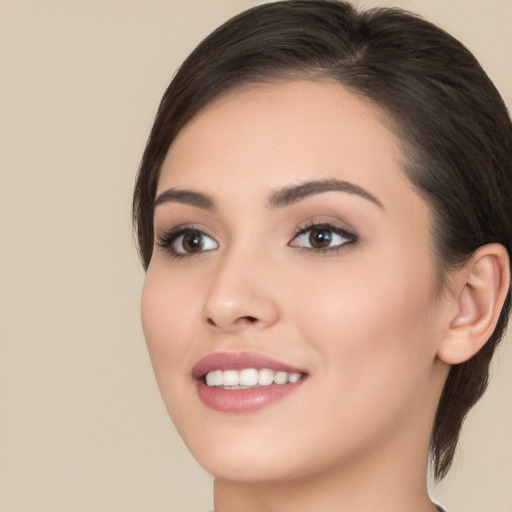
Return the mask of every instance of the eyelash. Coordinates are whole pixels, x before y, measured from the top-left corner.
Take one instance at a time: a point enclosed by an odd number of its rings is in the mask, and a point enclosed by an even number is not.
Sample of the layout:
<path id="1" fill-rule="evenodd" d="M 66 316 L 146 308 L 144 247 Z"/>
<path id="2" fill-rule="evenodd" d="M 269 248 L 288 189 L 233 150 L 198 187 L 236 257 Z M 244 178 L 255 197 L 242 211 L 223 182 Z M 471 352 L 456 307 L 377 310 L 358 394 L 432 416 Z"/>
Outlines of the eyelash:
<path id="1" fill-rule="evenodd" d="M 312 221 L 301 227 L 296 230 L 290 244 L 300 236 L 304 235 L 313 230 L 324 230 L 332 233 L 347 240 L 335 246 L 322 248 L 304 247 L 291 245 L 292 247 L 309 252 L 318 253 L 336 253 L 346 249 L 348 246 L 352 246 L 357 244 L 359 240 L 357 235 L 329 222 L 316 222 Z"/>
<path id="2" fill-rule="evenodd" d="M 358 243 L 358 236 L 340 227 L 328 222 L 310 222 L 300 227 L 295 231 L 291 240 L 288 245 L 304 251 L 315 253 L 336 253 Z M 177 240 L 181 237 L 189 234 L 212 240 L 218 245 L 213 238 L 194 226 L 181 225 L 164 233 L 156 239 L 156 245 L 167 252 L 173 259 L 180 259 L 186 257 L 196 256 L 214 249 L 201 250 L 196 252 L 181 252 L 176 250 L 173 246 Z M 313 230 L 314 229 L 327 231 L 335 235 L 342 237 L 345 241 L 333 247 L 318 248 L 310 247 L 303 247 L 296 245 L 292 245 L 293 241 Z"/>
<path id="3" fill-rule="evenodd" d="M 175 259 L 180 259 L 186 257 L 196 256 L 207 251 L 189 252 L 181 252 L 176 250 L 173 246 L 176 241 L 182 236 L 189 235 L 196 235 L 200 237 L 206 237 L 212 240 L 214 239 L 202 231 L 202 230 L 190 225 L 182 225 L 165 232 L 157 238 L 156 245 L 160 248 L 168 252 L 171 257 Z"/>

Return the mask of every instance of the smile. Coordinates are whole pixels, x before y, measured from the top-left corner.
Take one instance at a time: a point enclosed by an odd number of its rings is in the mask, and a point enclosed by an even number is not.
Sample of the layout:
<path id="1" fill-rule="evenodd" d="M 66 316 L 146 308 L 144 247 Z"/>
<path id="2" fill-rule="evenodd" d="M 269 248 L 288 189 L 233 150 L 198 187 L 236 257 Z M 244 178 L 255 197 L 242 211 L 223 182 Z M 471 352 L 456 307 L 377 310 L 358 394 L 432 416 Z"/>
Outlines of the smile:
<path id="1" fill-rule="evenodd" d="M 290 383 L 294 383 L 301 379 L 303 375 L 302 373 L 290 373 L 283 371 L 276 371 L 266 368 L 261 369 L 251 368 L 239 370 L 216 370 L 208 372 L 205 376 L 205 381 L 208 387 L 220 387 L 228 389 L 247 389 L 252 387 L 267 386 L 274 384 L 278 385 L 282 385 Z"/>
<path id="2" fill-rule="evenodd" d="M 247 413 L 256 411 L 276 403 L 289 395 L 307 380 L 308 374 L 304 371 L 260 354 L 244 352 L 243 353 L 219 352 L 208 355 L 200 360 L 193 368 L 192 375 L 196 383 L 197 392 L 200 399 L 207 407 L 221 412 L 240 413 Z"/>

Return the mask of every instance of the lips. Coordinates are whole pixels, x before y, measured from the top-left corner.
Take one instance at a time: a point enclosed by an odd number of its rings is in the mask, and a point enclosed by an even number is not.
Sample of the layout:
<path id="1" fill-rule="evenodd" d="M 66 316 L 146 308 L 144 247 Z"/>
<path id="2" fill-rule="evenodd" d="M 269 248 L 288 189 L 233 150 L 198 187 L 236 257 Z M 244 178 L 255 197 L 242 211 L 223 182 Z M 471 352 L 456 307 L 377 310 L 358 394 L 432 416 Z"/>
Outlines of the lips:
<path id="1" fill-rule="evenodd" d="M 307 373 L 302 369 L 289 365 L 260 354 L 249 352 L 236 353 L 224 352 L 218 352 L 206 356 L 196 363 L 192 370 L 192 376 L 196 381 L 199 398 L 208 407 L 222 412 L 245 413 L 252 412 L 271 405 L 284 398 L 301 386 L 307 377 Z"/>
<path id="2" fill-rule="evenodd" d="M 262 369 L 266 368 L 277 372 L 281 371 L 289 373 L 306 373 L 304 370 L 297 368 L 260 354 L 249 352 L 234 353 L 224 352 L 217 352 L 208 355 L 197 362 L 192 370 L 192 374 L 195 379 L 201 379 L 209 372 L 217 370 L 242 370 L 248 368 Z"/>

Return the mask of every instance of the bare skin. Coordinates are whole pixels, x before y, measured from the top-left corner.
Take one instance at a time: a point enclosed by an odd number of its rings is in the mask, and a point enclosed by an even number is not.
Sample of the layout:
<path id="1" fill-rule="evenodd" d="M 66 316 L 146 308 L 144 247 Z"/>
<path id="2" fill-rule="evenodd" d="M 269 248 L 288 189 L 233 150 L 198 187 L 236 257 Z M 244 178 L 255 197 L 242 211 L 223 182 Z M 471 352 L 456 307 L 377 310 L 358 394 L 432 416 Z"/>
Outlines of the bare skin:
<path id="1" fill-rule="evenodd" d="M 143 326 L 159 387 L 172 419 L 188 447 L 203 467 L 215 476 L 215 512 L 347 511 L 356 512 L 434 512 L 435 508 L 425 488 L 429 438 L 439 397 L 450 365 L 471 356 L 480 343 L 454 345 L 453 328 L 469 309 L 458 301 L 472 271 L 456 273 L 441 294 L 432 251 L 430 212 L 424 200 L 416 193 L 402 171 L 403 161 L 399 142 L 373 106 L 335 83 L 301 81 L 259 86 L 217 99 L 183 128 L 168 152 L 159 181 L 154 221 L 157 243 L 148 271 L 142 299 Z M 192 370 L 199 359 L 218 351 L 233 353 L 251 351 L 302 369 L 304 381 L 292 394 L 256 411 L 242 413 L 217 411 L 200 400 Z M 497 249 L 483 254 L 482 274 L 495 283 L 494 269 L 504 269 L 503 260 L 495 265 Z M 191 235 L 199 245 L 187 245 Z M 186 231 L 169 236 L 178 227 Z"/>

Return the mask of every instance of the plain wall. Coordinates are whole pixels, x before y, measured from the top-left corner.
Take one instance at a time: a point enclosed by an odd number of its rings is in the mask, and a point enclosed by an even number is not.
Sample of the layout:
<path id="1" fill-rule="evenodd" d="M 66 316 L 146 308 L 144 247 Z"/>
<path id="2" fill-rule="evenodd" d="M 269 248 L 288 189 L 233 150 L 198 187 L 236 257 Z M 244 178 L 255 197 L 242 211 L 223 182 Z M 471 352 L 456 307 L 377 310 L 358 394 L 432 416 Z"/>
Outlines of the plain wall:
<path id="1" fill-rule="evenodd" d="M 139 296 L 144 276 L 135 252 L 130 223 L 130 206 L 134 177 L 159 100 L 176 67 L 200 39 L 229 16 L 256 3 L 248 0 L 30 1 L 0 1 L 0 511 L 5 512 L 122 512 L 205 512 L 211 504 L 211 479 L 191 458 L 175 432 L 161 402 L 146 351 L 139 320 Z M 450 512 L 512 512 L 512 347 L 510 338 L 495 363 L 491 388 L 467 421 L 457 462 L 445 482 L 431 491 Z M 396 5 L 423 14 L 460 38 L 475 52 L 511 107 L 512 103 L 512 0 L 405 0 L 384 2 L 372 1 L 364 5 Z"/>

